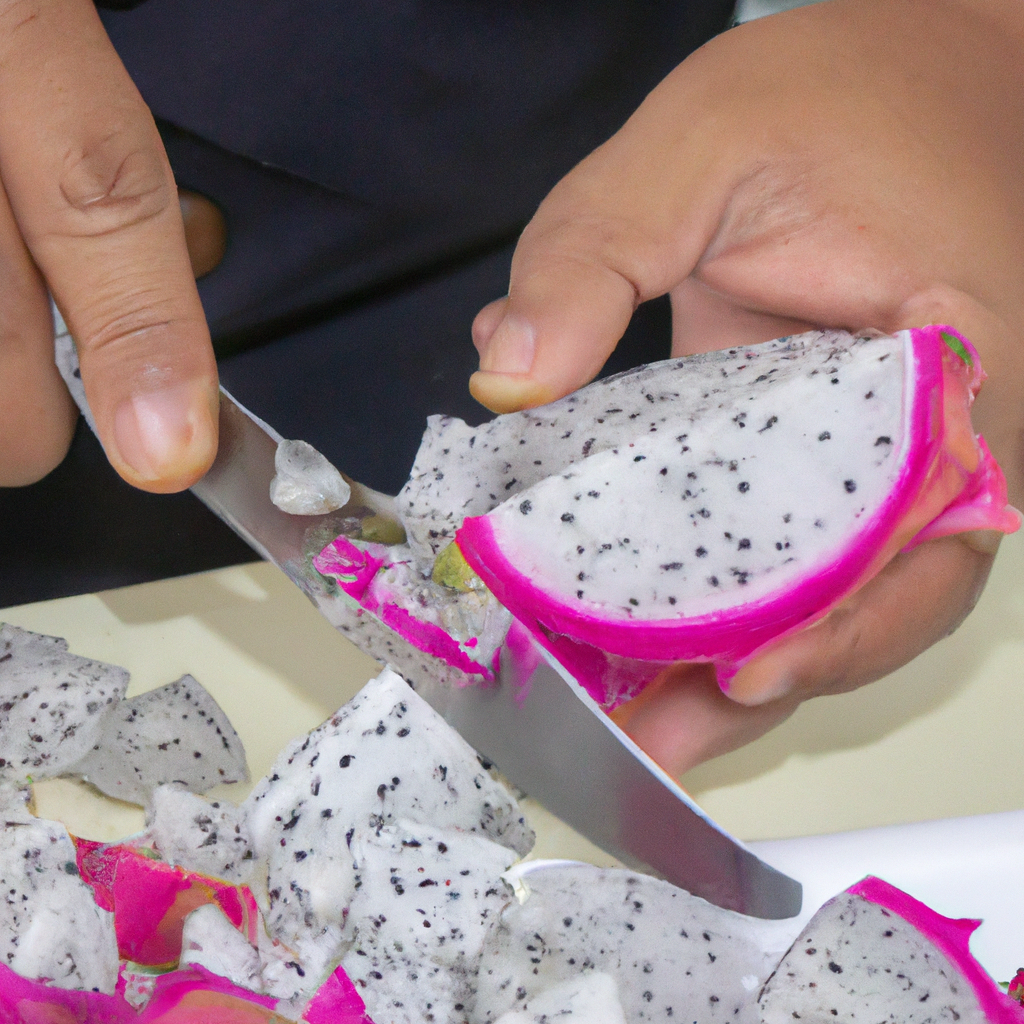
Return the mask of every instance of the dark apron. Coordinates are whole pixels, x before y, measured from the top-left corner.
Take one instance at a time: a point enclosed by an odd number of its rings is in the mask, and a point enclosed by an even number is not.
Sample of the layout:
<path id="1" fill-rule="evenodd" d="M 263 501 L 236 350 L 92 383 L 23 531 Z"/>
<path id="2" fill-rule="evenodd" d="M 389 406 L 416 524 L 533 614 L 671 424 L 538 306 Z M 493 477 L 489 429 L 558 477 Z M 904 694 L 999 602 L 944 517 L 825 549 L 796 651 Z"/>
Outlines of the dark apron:
<path id="1" fill-rule="evenodd" d="M 572 166 L 615 131 L 660 79 L 693 49 L 728 24 L 733 0 L 565 0 L 561 2 L 320 0 L 148 0 L 104 5 L 103 20 L 124 62 L 156 117 L 178 182 L 215 200 L 226 216 L 229 243 L 223 263 L 198 283 L 227 388 L 286 435 L 307 439 L 349 473 L 380 489 L 398 490 L 408 471 L 427 414 L 444 411 L 477 421 L 488 415 L 469 398 L 465 383 L 477 364 L 468 329 L 479 306 L 504 293 L 514 240 L 544 195 Z M 0 494 L 0 606 L 190 572 L 244 560 L 250 553 L 189 495 L 152 497 L 124 486 L 106 465 L 96 443 L 80 429 L 68 461 L 37 486 Z M 609 368 L 618 369 L 667 352 L 667 310 L 663 303 L 643 311 Z"/>

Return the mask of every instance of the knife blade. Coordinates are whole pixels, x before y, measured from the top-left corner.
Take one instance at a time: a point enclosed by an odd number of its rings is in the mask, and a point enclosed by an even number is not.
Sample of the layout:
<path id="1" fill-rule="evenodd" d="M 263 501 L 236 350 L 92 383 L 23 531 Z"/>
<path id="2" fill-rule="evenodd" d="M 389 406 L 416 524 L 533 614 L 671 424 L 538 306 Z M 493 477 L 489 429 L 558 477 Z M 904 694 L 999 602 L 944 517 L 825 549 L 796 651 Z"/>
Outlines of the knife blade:
<path id="1" fill-rule="evenodd" d="M 405 673 L 416 690 L 479 752 L 495 763 L 507 777 L 592 842 L 630 866 L 651 871 L 713 903 L 754 916 L 773 919 L 794 916 L 801 907 L 801 885 L 771 867 L 713 822 L 671 777 L 652 760 L 603 712 L 582 687 L 538 647 L 526 658 L 503 647 L 496 683 L 457 688 L 431 672 Z M 209 473 L 191 490 L 264 557 L 278 564 L 335 625 L 354 613 L 347 599 L 312 567 L 311 560 L 335 536 L 398 543 L 404 535 L 391 498 L 348 479 L 353 494 L 346 507 L 322 516 L 293 516 L 275 507 L 268 496 L 279 434 L 221 390 L 219 453 Z"/>
<path id="2" fill-rule="evenodd" d="M 801 884 L 768 865 L 718 825 L 608 717 L 577 682 L 535 644 L 525 653 L 502 646 L 498 677 L 492 684 L 452 686 L 437 662 L 379 624 L 366 630 L 369 618 L 313 567 L 312 558 L 337 536 L 395 544 L 405 539 L 393 498 L 345 477 L 353 492 L 345 507 L 324 515 L 298 516 L 283 512 L 269 499 L 280 435 L 221 389 L 218 454 L 210 470 L 191 491 L 265 559 L 277 564 L 331 622 L 377 660 L 392 661 L 419 694 L 480 753 L 490 760 L 515 784 L 596 845 L 633 868 L 653 873 L 720 906 L 765 919 L 791 918 L 801 911 Z M 78 371 L 76 351 L 62 320 L 55 314 L 57 366 L 88 422 L 93 425 Z"/>

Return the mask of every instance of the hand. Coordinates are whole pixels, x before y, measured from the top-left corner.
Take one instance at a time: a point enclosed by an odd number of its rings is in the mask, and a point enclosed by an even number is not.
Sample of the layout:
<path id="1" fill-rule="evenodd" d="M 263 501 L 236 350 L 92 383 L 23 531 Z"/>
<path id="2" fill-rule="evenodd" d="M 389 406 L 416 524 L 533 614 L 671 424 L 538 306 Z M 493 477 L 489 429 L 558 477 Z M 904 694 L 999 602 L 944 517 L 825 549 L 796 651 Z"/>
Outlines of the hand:
<path id="1" fill-rule="evenodd" d="M 106 37 L 91 0 L 0 0 L 0 291 L 0 485 L 20 485 L 40 478 L 64 458 L 77 416 L 53 363 L 53 334 L 46 289 L 52 293 L 77 342 L 84 384 L 107 456 L 124 479 L 144 489 L 163 492 L 184 489 L 204 473 L 216 453 L 217 375 L 209 336 L 193 277 L 173 178 L 151 116 Z"/>
<path id="2" fill-rule="evenodd" d="M 509 297 L 481 310 L 473 328 L 482 363 L 470 386 L 479 401 L 500 412 L 559 398 L 592 378 L 617 343 L 637 303 L 667 292 L 671 296 L 675 355 L 748 344 L 817 327 L 898 329 L 938 322 L 952 323 L 974 340 L 990 377 L 974 407 L 974 422 L 1007 473 L 1011 503 L 1024 503 L 1024 350 L 1020 343 L 1024 319 L 1024 10 L 1016 0 L 936 0 L 925 9 L 911 0 L 832 0 L 744 25 L 719 37 L 686 60 L 648 98 L 626 125 L 555 187 L 524 232 L 513 261 Z M 676 772 L 755 738 L 811 696 L 854 688 L 888 673 L 957 627 L 981 593 L 998 542 L 989 536 L 937 540 L 896 558 L 881 574 L 817 625 L 770 648 L 740 671 L 724 697 L 706 667 L 681 666 L 616 714 L 661 764 Z"/>

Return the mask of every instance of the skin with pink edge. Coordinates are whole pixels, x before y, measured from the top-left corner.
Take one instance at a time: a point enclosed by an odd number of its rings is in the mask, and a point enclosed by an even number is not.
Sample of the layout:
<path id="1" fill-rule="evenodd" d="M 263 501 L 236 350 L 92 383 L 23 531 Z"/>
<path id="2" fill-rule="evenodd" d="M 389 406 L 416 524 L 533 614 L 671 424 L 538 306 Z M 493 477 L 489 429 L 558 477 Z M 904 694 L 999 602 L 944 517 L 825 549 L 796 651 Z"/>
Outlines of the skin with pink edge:
<path id="1" fill-rule="evenodd" d="M 879 506 L 828 558 L 762 598 L 705 614 L 640 618 L 549 586 L 535 571 L 524 571 L 516 537 L 503 510 L 467 519 L 456 536 L 464 557 L 500 600 L 604 705 L 612 707 L 634 695 L 669 662 L 714 662 L 722 684 L 762 647 L 820 619 L 843 598 L 869 580 L 902 549 L 926 540 L 974 528 L 1012 532 L 1020 526 L 1020 515 L 1007 506 L 1005 478 L 983 443 L 970 428 L 969 407 L 984 377 L 976 352 L 968 341 L 946 327 L 904 331 L 906 374 L 903 417 L 909 443 L 896 480 Z"/>

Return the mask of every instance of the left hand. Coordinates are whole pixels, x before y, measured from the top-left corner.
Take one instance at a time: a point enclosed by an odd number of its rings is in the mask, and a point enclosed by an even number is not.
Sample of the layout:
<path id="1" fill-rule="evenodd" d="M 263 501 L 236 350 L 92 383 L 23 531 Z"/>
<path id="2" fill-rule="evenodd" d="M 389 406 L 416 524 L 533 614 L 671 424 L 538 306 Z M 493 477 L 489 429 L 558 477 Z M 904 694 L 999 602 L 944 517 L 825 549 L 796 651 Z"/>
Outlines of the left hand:
<path id="1" fill-rule="evenodd" d="M 473 327 L 482 367 L 470 385 L 479 400 L 498 412 L 527 407 L 565 395 L 596 375 L 640 302 L 668 292 L 672 299 L 674 355 L 744 345 L 819 327 L 896 329 L 950 322 L 974 341 L 990 377 L 974 408 L 974 422 L 1007 474 L 1012 504 L 1024 503 L 1024 257 L 1024 9 L 1017 0 L 936 0 L 925 14 L 914 0 L 831 0 L 746 24 L 713 40 L 686 60 L 651 94 L 625 126 L 557 185 L 526 229 L 514 256 L 509 296 L 481 310 Z M 880 575 L 814 626 L 781 642 L 744 666 L 723 696 L 706 667 L 682 665 L 616 714 L 642 746 L 676 773 L 765 733 L 809 697 L 852 689 L 889 673 L 955 629 L 974 605 L 988 576 L 998 538 L 966 535 L 928 543 L 896 558 Z"/>

